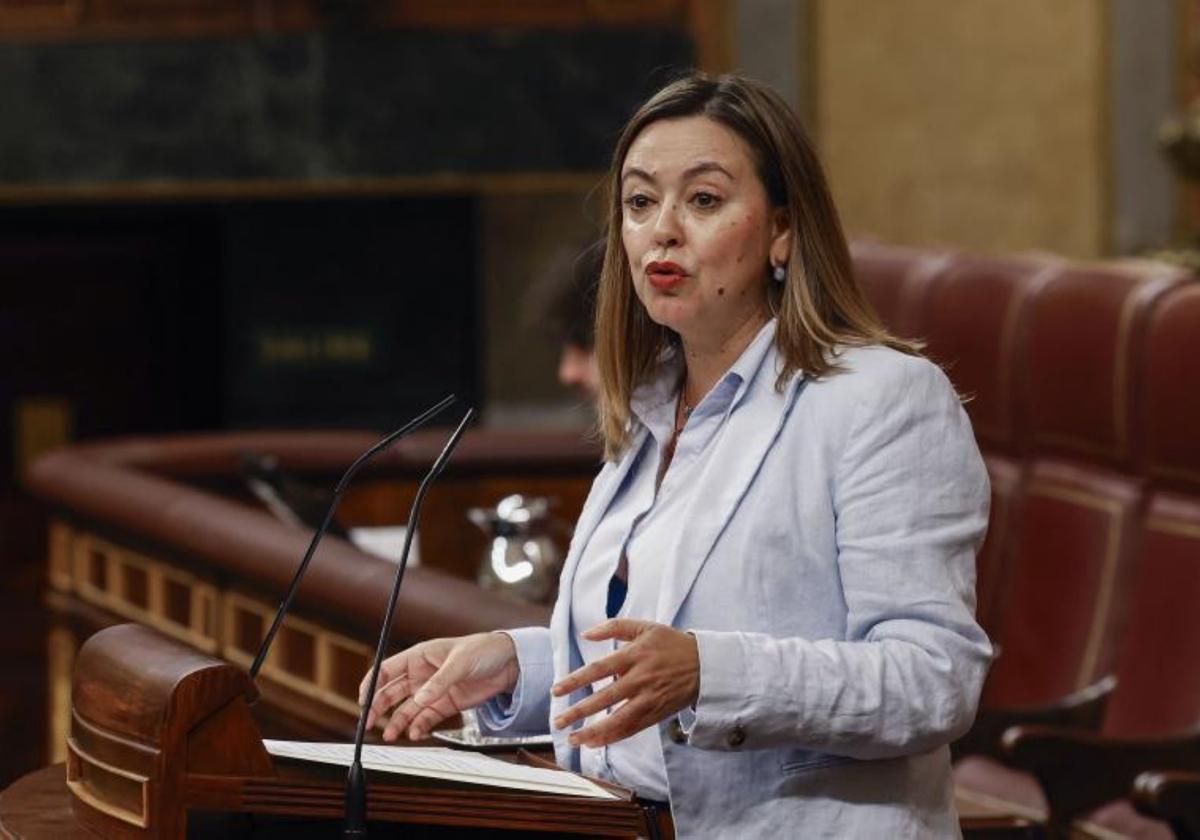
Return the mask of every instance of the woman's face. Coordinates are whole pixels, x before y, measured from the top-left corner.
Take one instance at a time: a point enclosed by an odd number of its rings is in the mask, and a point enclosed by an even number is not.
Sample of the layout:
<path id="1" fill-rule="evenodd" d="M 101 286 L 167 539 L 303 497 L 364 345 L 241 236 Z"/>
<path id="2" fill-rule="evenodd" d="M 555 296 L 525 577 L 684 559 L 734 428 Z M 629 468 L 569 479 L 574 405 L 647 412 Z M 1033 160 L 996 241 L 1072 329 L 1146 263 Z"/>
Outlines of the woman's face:
<path id="1" fill-rule="evenodd" d="M 748 148 L 736 133 L 706 116 L 660 120 L 645 127 L 632 142 L 621 169 L 622 235 L 636 293 L 652 319 L 680 334 L 684 341 L 698 346 L 718 344 L 764 321 L 767 311 L 766 286 L 770 263 L 786 263 L 789 237 L 785 213 L 772 209 Z"/>

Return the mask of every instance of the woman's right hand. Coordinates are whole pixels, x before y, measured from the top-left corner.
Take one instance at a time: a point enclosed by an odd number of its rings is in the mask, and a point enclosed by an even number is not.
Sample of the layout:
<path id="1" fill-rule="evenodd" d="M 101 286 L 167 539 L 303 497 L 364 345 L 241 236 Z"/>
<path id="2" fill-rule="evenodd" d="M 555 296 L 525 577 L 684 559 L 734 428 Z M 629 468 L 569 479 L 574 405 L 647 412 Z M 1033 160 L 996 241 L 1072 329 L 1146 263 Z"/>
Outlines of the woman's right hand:
<path id="1" fill-rule="evenodd" d="M 383 725 L 383 740 L 393 741 L 404 732 L 410 740 L 421 740 L 441 721 L 465 710 L 477 707 L 498 694 L 514 691 L 520 673 L 515 646 L 510 636 L 499 631 L 462 637 L 430 640 L 416 645 L 384 661 L 367 720 L 367 726 Z M 360 686 L 360 703 L 365 702 L 371 676 L 368 671 Z"/>

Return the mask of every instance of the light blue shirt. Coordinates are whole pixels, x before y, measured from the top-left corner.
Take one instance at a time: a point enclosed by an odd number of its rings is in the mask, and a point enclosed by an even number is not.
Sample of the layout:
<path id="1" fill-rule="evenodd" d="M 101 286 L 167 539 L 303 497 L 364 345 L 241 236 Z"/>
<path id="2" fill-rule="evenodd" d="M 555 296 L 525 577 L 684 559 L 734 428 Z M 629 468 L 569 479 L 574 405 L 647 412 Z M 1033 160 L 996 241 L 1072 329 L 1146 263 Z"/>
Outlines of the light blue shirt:
<path id="1" fill-rule="evenodd" d="M 628 559 L 628 592 L 617 617 L 654 620 L 665 560 L 685 519 L 696 488 L 688 479 L 745 391 L 745 382 L 755 374 L 773 338 L 775 322 L 771 321 L 761 329 L 741 356 L 694 409 L 680 433 L 669 468 L 657 490 L 655 485 L 665 447 L 673 434 L 681 370 L 677 354 L 665 361 L 652 382 L 636 391 L 631 400 L 631 412 L 649 430 L 636 455 L 637 460 L 610 503 L 605 514 L 585 546 L 571 591 L 572 622 L 579 632 L 605 621 L 608 586 L 623 551 Z M 662 801 L 668 798 L 666 773 L 657 730 L 652 726 L 627 739 L 602 748 L 581 748 L 581 769 L 585 774 L 608 779 L 635 790 L 643 797 Z M 614 640 L 593 642 L 580 637 L 576 640 L 586 664 L 613 653 L 619 645 Z M 593 716 L 588 725 L 617 710 L 617 705 Z M 610 677 L 593 685 L 600 692 L 613 681 Z"/>

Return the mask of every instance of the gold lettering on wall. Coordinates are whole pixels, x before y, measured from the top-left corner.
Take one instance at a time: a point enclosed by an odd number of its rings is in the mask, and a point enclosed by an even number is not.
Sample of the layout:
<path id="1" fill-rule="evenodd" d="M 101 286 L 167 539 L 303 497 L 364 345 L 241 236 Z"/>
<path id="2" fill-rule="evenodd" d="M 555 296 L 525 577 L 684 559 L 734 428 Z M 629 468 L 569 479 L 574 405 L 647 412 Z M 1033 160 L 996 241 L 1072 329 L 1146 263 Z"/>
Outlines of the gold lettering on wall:
<path id="1" fill-rule="evenodd" d="M 23 398 L 16 400 L 13 407 L 14 451 L 14 461 L 18 475 L 22 472 L 27 464 L 49 450 L 67 443 L 71 438 L 73 426 L 73 411 L 71 401 L 61 397 L 44 396 Z"/>
<path id="2" fill-rule="evenodd" d="M 297 366 L 360 365 L 370 363 L 374 354 L 374 340 L 369 330 L 359 329 L 333 329 L 329 330 L 263 331 L 257 335 L 258 361 L 261 366 Z"/>

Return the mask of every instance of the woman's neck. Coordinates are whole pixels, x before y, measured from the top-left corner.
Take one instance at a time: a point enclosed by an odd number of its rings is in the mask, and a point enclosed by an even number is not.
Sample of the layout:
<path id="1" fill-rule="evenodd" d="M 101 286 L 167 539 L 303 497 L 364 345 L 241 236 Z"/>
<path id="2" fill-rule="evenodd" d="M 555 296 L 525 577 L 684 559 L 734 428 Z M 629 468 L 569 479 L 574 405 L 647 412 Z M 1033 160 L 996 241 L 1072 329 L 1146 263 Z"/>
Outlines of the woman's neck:
<path id="1" fill-rule="evenodd" d="M 683 387 L 683 401 L 688 407 L 695 406 L 707 394 L 721 377 L 729 370 L 769 319 L 769 314 L 762 312 L 746 318 L 732 328 L 717 334 L 707 333 L 702 336 L 680 336 L 685 364 L 685 375 Z"/>

